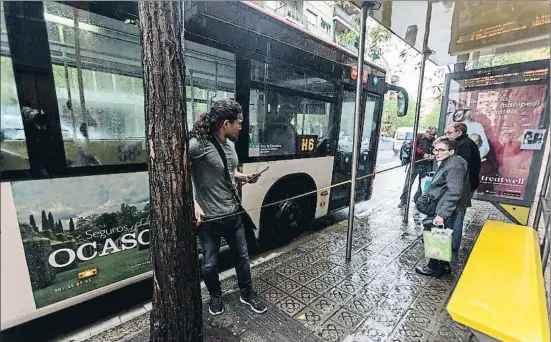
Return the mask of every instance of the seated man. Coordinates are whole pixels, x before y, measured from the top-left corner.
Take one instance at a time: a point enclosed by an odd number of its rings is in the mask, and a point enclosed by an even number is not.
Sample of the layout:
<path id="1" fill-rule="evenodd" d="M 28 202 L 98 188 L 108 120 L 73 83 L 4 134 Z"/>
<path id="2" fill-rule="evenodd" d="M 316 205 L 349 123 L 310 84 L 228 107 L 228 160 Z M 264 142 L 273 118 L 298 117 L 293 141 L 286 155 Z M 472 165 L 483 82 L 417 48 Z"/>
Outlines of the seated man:
<path id="1" fill-rule="evenodd" d="M 284 103 L 280 107 L 275 117 L 270 119 L 266 127 L 267 139 L 267 144 L 280 146 L 279 148 L 266 154 L 269 155 L 291 155 L 296 153 L 296 142 L 297 134 L 295 126 L 291 123 L 294 118 L 295 112 L 292 104 Z"/>

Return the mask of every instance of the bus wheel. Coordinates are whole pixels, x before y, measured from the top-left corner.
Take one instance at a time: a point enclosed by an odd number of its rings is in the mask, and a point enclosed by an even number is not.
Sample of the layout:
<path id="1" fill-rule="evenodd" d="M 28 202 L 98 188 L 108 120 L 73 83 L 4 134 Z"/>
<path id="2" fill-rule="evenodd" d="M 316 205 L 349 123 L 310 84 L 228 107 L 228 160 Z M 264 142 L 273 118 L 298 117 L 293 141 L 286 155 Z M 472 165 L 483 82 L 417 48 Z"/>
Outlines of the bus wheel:
<path id="1" fill-rule="evenodd" d="M 310 191 L 314 189 L 305 190 L 304 186 L 297 186 L 297 183 L 286 183 L 277 187 L 276 191 L 268 195 L 269 199 L 264 203 L 276 203 L 263 208 L 261 215 L 260 242 L 263 248 L 273 248 L 287 244 L 309 227 L 314 219 L 316 198 L 315 194 L 308 195 L 297 198 L 293 198 L 299 195 Z"/>

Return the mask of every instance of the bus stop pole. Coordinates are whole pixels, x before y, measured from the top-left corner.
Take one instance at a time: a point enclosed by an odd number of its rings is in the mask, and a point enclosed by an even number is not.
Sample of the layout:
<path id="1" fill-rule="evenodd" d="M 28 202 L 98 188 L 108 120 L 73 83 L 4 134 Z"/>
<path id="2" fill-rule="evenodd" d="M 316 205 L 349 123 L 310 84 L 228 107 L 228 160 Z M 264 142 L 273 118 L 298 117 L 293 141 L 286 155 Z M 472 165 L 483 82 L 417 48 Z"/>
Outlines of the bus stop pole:
<path id="1" fill-rule="evenodd" d="M 352 158 L 351 185 L 348 225 L 346 251 L 346 261 L 351 261 L 352 241 L 352 236 L 354 220 L 356 184 L 358 162 L 359 142 L 361 129 L 360 125 L 361 121 L 360 115 L 362 111 L 362 100 L 363 78 L 366 32 L 366 22 L 370 12 L 379 3 L 375 1 L 363 1 L 361 9 L 359 45 L 357 71 L 356 87 L 355 110 L 354 134 Z"/>
<path id="2" fill-rule="evenodd" d="M 420 68 L 420 72 L 417 95 L 416 109 L 414 122 L 412 147 L 411 152 L 411 159 L 406 180 L 407 184 L 407 190 L 406 203 L 403 222 L 407 224 L 409 217 L 409 212 L 411 197 L 411 191 L 414 181 L 412 178 L 415 165 L 415 153 L 418 140 L 418 134 L 420 115 L 421 103 L 424 78 L 426 63 L 427 59 L 434 53 L 428 47 L 428 40 L 430 32 L 430 26 L 432 10 L 432 4 L 429 0 L 427 10 L 424 36 L 423 43 L 423 53 Z M 421 178 L 419 176 L 419 182 L 421 182 Z"/>

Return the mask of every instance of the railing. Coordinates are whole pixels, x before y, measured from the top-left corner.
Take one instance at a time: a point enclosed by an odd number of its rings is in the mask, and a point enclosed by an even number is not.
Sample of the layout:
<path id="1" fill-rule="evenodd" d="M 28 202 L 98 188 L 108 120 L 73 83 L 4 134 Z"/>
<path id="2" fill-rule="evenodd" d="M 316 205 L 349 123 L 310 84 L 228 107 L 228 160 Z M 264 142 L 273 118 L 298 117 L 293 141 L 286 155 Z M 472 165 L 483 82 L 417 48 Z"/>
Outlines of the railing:
<path id="1" fill-rule="evenodd" d="M 341 20 L 350 26 L 356 29 L 356 31 L 359 27 L 358 28 L 358 23 L 354 23 L 354 22 L 353 18 L 354 14 L 350 14 L 344 9 L 337 5 L 336 6 L 335 4 L 333 13 L 334 17 L 340 18 Z"/>
<path id="2" fill-rule="evenodd" d="M 287 5 L 283 5 L 275 10 L 276 13 L 280 16 L 285 18 L 290 19 L 307 28 L 309 27 L 308 19 L 306 17 L 299 9 L 293 6 Z"/>

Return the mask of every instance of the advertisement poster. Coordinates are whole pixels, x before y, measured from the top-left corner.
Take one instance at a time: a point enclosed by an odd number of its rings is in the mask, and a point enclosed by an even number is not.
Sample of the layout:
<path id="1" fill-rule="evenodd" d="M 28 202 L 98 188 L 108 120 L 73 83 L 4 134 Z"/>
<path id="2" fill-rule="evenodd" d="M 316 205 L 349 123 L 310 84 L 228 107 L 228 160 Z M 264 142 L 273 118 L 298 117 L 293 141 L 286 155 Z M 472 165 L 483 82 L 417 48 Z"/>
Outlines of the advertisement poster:
<path id="1" fill-rule="evenodd" d="M 108 175 L 16 182 L 12 183 L 13 194 L 29 273 L 36 307 L 41 308 L 132 277 L 151 270 L 149 247 L 149 208 L 148 177 L 147 172 L 140 173 Z"/>
<path id="2" fill-rule="evenodd" d="M 480 178 L 480 184 L 476 194 L 499 200 L 505 199 L 523 201 L 526 197 L 527 187 L 529 183 L 529 177 L 535 151 L 543 148 L 546 130 L 540 126 L 543 119 L 547 89 L 547 85 L 543 84 L 521 85 L 504 86 L 504 84 L 494 87 L 485 86 L 482 90 L 462 88 L 456 80 L 451 80 L 446 111 L 446 125 L 456 122 L 466 123 L 469 137 L 478 144 L 482 162 Z"/>

